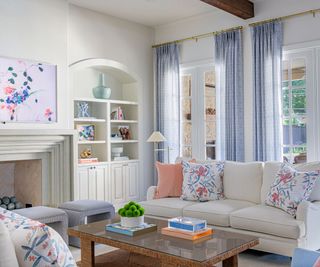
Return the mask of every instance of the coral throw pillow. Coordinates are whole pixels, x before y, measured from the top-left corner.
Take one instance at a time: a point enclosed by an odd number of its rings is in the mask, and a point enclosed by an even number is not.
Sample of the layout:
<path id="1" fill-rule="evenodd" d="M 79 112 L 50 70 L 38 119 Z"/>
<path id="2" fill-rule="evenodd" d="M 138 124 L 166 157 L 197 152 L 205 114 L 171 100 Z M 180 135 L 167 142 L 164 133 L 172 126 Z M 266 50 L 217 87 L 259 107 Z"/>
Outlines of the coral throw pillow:
<path id="1" fill-rule="evenodd" d="M 179 197 L 181 196 L 182 188 L 183 174 L 182 176 L 182 168 L 181 163 L 171 164 L 166 164 L 158 162 L 156 162 L 156 167 L 158 175 L 158 182 L 157 189 L 155 195 L 156 199 L 160 198 L 171 197 Z"/>
<path id="2" fill-rule="evenodd" d="M 206 164 L 193 163 L 182 161 L 183 177 L 182 194 L 181 198 L 184 200 L 199 201 L 218 200 L 224 198 L 223 189 L 223 185 L 222 181 L 224 168 L 224 162 L 218 161 Z"/>
<path id="3" fill-rule="evenodd" d="M 320 257 L 319 257 L 314 264 L 313 267 L 320 267 Z"/>
<path id="4" fill-rule="evenodd" d="M 319 178 L 320 172 L 318 171 L 312 171 L 304 172 L 296 170 L 292 166 L 287 163 L 283 163 L 280 168 L 275 178 L 275 180 L 271 186 L 265 202 L 267 205 L 279 208 L 285 211 L 294 217 L 296 216 L 297 207 L 303 200 L 307 200 L 311 194 L 314 187 L 316 183 Z"/>

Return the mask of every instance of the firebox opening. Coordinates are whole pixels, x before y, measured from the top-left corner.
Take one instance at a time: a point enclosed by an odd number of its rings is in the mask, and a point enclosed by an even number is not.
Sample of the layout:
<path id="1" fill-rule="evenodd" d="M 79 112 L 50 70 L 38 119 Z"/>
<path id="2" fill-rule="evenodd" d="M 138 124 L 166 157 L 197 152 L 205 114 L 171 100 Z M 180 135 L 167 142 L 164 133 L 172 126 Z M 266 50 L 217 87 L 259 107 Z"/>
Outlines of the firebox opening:
<path id="1" fill-rule="evenodd" d="M 18 208 L 24 208 L 28 203 L 28 206 L 37 206 L 42 204 L 42 165 L 40 159 L 33 160 L 22 160 L 2 162 L 0 164 L 0 199 L 1 197 L 0 206 L 11 210 Z"/>

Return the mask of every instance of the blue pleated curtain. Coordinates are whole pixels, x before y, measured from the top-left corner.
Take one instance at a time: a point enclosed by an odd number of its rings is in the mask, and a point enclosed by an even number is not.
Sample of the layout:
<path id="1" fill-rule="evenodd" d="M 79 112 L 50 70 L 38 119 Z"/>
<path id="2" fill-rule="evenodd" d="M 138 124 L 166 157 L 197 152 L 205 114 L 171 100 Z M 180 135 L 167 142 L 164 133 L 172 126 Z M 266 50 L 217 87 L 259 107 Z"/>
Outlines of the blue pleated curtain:
<path id="1" fill-rule="evenodd" d="M 163 149 L 164 145 L 170 147 L 170 162 L 174 162 L 180 151 L 180 86 L 179 82 L 180 78 L 179 71 L 179 44 L 166 44 L 168 45 L 163 45 L 154 49 L 154 79 L 156 98 L 156 120 L 157 130 L 161 132 L 167 139 L 167 144 L 160 143 L 158 147 Z M 161 151 L 158 155 L 158 160 L 165 162 L 169 162 L 167 153 Z"/>
<path id="2" fill-rule="evenodd" d="M 283 29 L 281 21 L 278 20 L 267 23 L 251 27 L 253 62 L 253 139 L 253 154 L 254 160 L 261 161 L 282 161 L 281 157 L 282 153 L 282 138 L 281 115 L 281 74 L 282 52 Z"/>
<path id="3" fill-rule="evenodd" d="M 242 34 L 242 29 L 221 33 L 215 36 L 215 63 L 216 79 L 217 111 L 217 158 L 223 160 L 244 161 L 244 97 L 243 74 L 243 57 Z"/>

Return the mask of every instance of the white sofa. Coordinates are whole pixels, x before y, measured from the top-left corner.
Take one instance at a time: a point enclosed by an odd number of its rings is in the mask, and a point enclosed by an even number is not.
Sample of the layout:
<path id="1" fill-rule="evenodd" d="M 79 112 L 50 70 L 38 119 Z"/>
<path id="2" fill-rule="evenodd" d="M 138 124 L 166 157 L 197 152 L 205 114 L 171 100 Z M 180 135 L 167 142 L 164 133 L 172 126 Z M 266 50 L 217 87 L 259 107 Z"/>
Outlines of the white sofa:
<path id="1" fill-rule="evenodd" d="M 221 229 L 232 232 L 242 233 L 259 237 L 261 243 L 254 249 L 288 256 L 292 256 L 293 252 L 296 247 L 304 248 L 313 250 L 320 249 L 320 180 L 318 181 L 309 201 L 304 201 L 299 205 L 296 218 L 279 209 L 265 205 L 264 202 L 270 187 L 281 164 L 280 162 L 268 162 L 264 163 L 258 162 L 245 163 L 227 162 L 225 164 L 223 183 L 224 187 L 225 200 L 202 202 L 185 201 L 178 198 L 170 198 L 154 199 L 155 185 L 149 188 L 147 194 L 147 201 L 141 202 L 147 216 L 159 218 L 167 218 L 181 216 L 185 216 L 206 219 L 209 225 L 213 226 L 217 229 Z M 296 169 L 305 170 L 320 170 L 320 162 L 296 165 Z"/>

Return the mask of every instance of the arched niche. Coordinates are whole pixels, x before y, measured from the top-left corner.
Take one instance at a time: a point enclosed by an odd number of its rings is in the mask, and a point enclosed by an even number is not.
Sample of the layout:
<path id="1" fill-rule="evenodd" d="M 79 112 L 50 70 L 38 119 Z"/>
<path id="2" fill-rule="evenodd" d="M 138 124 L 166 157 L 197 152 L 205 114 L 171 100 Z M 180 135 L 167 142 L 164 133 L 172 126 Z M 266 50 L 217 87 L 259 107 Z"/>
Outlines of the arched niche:
<path id="1" fill-rule="evenodd" d="M 93 97 L 92 92 L 92 88 L 98 85 L 98 81 L 99 73 L 103 73 L 105 76 L 106 86 L 112 88 L 112 93 L 110 99 L 117 100 L 134 101 L 138 102 L 139 96 L 141 93 L 141 80 L 138 75 L 129 69 L 128 67 L 121 63 L 113 60 L 98 58 L 88 58 L 90 59 L 85 59 L 75 62 L 70 65 L 72 95 L 73 99 L 78 98 L 88 98 Z"/>

